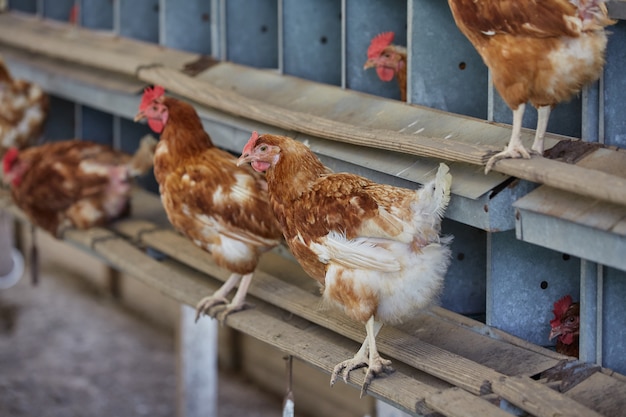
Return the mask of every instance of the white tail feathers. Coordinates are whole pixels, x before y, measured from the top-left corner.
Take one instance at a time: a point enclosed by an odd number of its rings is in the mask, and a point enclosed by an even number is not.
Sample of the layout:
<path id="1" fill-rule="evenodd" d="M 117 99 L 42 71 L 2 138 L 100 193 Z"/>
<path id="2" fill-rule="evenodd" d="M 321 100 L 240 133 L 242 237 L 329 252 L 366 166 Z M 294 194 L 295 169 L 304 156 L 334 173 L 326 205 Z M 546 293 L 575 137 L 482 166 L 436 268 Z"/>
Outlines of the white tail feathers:
<path id="1" fill-rule="evenodd" d="M 420 199 L 423 210 L 430 213 L 435 214 L 441 218 L 443 215 L 448 205 L 450 198 L 450 191 L 452 179 L 449 168 L 446 164 L 440 163 L 435 179 L 426 184 L 421 191 Z"/>

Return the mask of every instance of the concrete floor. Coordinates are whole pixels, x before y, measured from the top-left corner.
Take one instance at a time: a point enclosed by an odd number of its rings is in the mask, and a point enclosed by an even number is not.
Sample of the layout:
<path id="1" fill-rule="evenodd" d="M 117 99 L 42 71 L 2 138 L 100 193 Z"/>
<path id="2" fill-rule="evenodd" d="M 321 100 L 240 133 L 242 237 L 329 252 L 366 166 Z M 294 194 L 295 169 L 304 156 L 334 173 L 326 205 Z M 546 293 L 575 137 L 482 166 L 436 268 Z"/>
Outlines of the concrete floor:
<path id="1" fill-rule="evenodd" d="M 172 332 L 149 323 L 99 292 L 97 288 L 78 274 L 56 264 L 43 265 L 40 286 L 32 287 L 25 276 L 15 287 L 0 291 L 0 416 L 36 416 L 41 417 L 90 416 L 94 417 L 135 416 L 163 417 L 176 415 L 176 374 L 175 341 Z M 236 416 L 276 416 L 281 414 L 281 399 L 267 395 L 237 376 L 220 374 L 218 415 L 223 417 Z"/>

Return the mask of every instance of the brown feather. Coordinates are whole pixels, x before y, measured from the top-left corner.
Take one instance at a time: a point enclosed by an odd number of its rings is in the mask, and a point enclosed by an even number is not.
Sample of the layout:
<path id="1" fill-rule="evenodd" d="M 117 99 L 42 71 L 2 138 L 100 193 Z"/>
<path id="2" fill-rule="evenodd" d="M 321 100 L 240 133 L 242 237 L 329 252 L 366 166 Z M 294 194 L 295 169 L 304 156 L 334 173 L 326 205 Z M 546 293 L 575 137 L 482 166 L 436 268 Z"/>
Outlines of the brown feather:
<path id="1" fill-rule="evenodd" d="M 580 11 L 568 0 L 487 0 L 483 1 L 463 0 L 449 0 L 449 4 L 458 27 L 474 46 L 492 72 L 494 85 L 508 106 L 515 110 L 521 104 L 529 101 L 536 106 L 553 106 L 576 95 L 584 85 L 597 79 L 604 64 L 604 52 L 606 45 L 606 34 L 602 28 L 611 23 L 600 0 L 592 17 L 580 18 L 584 11 Z M 571 49 L 572 39 L 577 39 L 579 49 L 589 57 L 585 59 L 577 49 Z"/>
<path id="2" fill-rule="evenodd" d="M 163 101 L 170 114 L 155 155 L 155 175 L 160 187 L 161 198 L 170 222 L 182 233 L 205 249 L 212 245 L 220 245 L 225 237 L 236 239 L 244 237 L 255 256 L 245 259 L 219 255 L 219 251 L 212 251 L 217 264 L 233 272 L 246 274 L 254 271 L 261 254 L 280 242 L 282 234 L 269 206 L 263 177 L 248 166 L 237 167 L 235 157 L 215 147 L 192 106 L 182 101 L 168 97 Z M 208 226 L 200 220 L 201 216 L 211 217 L 219 226 L 220 232 L 207 234 L 204 228 Z M 232 194 L 239 181 L 243 181 L 248 195 L 244 199 Z"/>
<path id="3" fill-rule="evenodd" d="M 39 86 L 24 80 L 17 80 L 12 78 L 8 69 L 0 57 L 0 159 L 2 158 L 6 150 L 12 147 L 22 149 L 35 144 L 42 134 L 48 113 L 49 101 L 48 97 Z"/>
<path id="4" fill-rule="evenodd" d="M 12 186 L 12 197 L 16 204 L 27 214 L 31 221 L 57 237 L 63 227 L 71 225 L 80 228 L 86 228 L 97 225 L 102 225 L 126 212 L 128 208 L 128 198 L 131 191 L 126 192 L 127 184 L 113 185 L 107 167 L 123 167 L 132 157 L 107 146 L 87 141 L 70 140 L 48 143 L 20 151 L 17 162 L 28 167 L 17 186 Z M 100 214 L 95 217 L 85 217 L 84 209 L 87 204 Z M 85 164 L 105 168 L 102 170 L 84 170 Z M 113 204 L 115 209 L 107 208 L 109 204 Z M 127 179 L 127 175 L 121 175 Z"/>

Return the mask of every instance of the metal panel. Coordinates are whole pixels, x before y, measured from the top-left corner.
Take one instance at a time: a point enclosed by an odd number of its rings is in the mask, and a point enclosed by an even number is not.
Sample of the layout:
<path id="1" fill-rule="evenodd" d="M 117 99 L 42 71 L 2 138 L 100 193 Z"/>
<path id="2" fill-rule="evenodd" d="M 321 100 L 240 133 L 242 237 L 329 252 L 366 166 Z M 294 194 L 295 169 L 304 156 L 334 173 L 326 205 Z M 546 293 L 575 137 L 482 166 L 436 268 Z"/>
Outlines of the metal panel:
<path id="1" fill-rule="evenodd" d="M 609 16 L 614 19 L 626 19 L 626 1 L 622 0 L 608 0 L 607 5 Z"/>
<path id="2" fill-rule="evenodd" d="M 516 240 L 514 231 L 488 234 L 487 310 L 486 323 L 536 344 L 545 346 L 549 344 L 548 337 L 550 329 L 549 322 L 552 317 L 553 303 L 566 294 L 571 294 L 574 299 L 579 299 L 579 284 L 580 260 L 572 256 Z"/>
<path id="3" fill-rule="evenodd" d="M 43 16 L 46 18 L 68 22 L 70 17 L 70 12 L 75 2 L 74 0 L 43 0 Z"/>
<path id="4" fill-rule="evenodd" d="M 211 55 L 211 2 L 204 0 L 187 0 L 183 1 L 173 0 L 160 0 L 161 13 L 160 36 L 160 43 L 166 46 L 207 55 Z"/>
<path id="5" fill-rule="evenodd" d="M 114 134 L 113 127 L 113 116 L 111 114 L 99 111 L 90 107 L 84 106 L 79 106 L 79 130 L 77 134 L 79 138 L 113 146 L 113 138 Z"/>
<path id="6" fill-rule="evenodd" d="M 626 98 L 624 94 L 626 90 L 626 71 L 623 70 L 626 65 L 626 49 L 624 46 L 626 43 L 626 21 L 620 21 L 618 24 L 610 27 L 609 43 L 607 50 L 607 62 L 604 74 L 604 135 L 605 143 L 611 145 L 626 147 Z"/>
<path id="7" fill-rule="evenodd" d="M 410 25 L 411 31 L 409 68 L 410 72 L 409 79 L 410 85 L 409 92 L 410 102 L 450 112 L 487 119 L 487 107 L 488 75 L 487 68 L 473 46 L 457 28 L 448 5 L 446 1 L 410 0 Z"/>
<path id="8" fill-rule="evenodd" d="M 114 25 L 113 22 L 113 2 L 109 0 L 81 0 L 79 8 L 80 24 L 85 27 L 100 30 L 113 30 Z"/>
<path id="9" fill-rule="evenodd" d="M 617 270 L 610 268 L 604 268 L 603 308 L 602 323 L 603 332 L 602 351 L 602 365 L 626 375 L 626 309 L 624 309 L 624 300 L 626 300 L 626 272 Z"/>
<path id="10" fill-rule="evenodd" d="M 278 0 L 227 0 L 225 4 L 226 59 L 239 64 L 262 68 L 278 68 Z"/>
<path id="11" fill-rule="evenodd" d="M 442 234 L 455 237 L 451 245 L 452 253 L 452 262 L 446 274 L 444 288 L 441 298 L 441 303 L 443 307 L 458 313 L 475 316 L 485 314 L 486 264 L 486 232 L 446 219 L 442 225 Z"/>
<path id="12" fill-rule="evenodd" d="M 44 141 L 55 141 L 75 138 L 75 128 L 76 124 L 75 119 L 75 107 L 73 102 L 65 100 L 56 96 L 51 96 L 49 114 L 45 129 L 44 137 Z"/>
<path id="13" fill-rule="evenodd" d="M 14 10 L 34 14 L 38 13 L 37 12 L 38 0 L 8 0 L 8 8 Z"/>
<path id="14" fill-rule="evenodd" d="M 580 303 L 580 326 L 579 357 L 581 361 L 592 363 L 602 363 L 602 314 L 603 310 L 602 289 L 603 277 L 602 279 L 603 268 L 597 263 L 581 260 Z"/>
<path id="15" fill-rule="evenodd" d="M 551 113 L 547 131 L 554 133 L 575 137 L 581 137 L 581 121 L 580 117 L 582 106 L 580 97 L 575 97 L 569 102 L 561 103 L 555 107 Z M 493 121 L 512 124 L 512 112 L 494 88 L 494 108 Z M 523 127 L 535 129 L 537 121 L 537 112 L 531 105 L 527 105 L 523 120 Z M 502 148 L 506 147 L 509 138 L 503 138 Z"/>
<path id="16" fill-rule="evenodd" d="M 282 0 L 283 57 L 282 68 L 284 73 L 310 80 L 336 85 L 341 85 L 341 0 L 336 0 Z"/>
<path id="17" fill-rule="evenodd" d="M 114 30 L 121 36 L 157 43 L 159 39 L 159 0 L 118 0 L 114 2 Z"/>
<path id="18" fill-rule="evenodd" d="M 527 242 L 565 252 L 595 262 L 620 269 L 626 271 L 626 259 L 623 255 L 626 251 L 626 240 L 624 236 L 587 225 L 575 223 L 569 220 L 565 220 L 530 210 L 526 206 L 520 207 L 518 201 L 519 213 L 516 226 L 518 238 Z M 525 203 L 532 200 L 524 199 Z"/>
<path id="19" fill-rule="evenodd" d="M 381 33 L 391 31 L 395 33 L 394 44 L 407 46 L 407 5 L 405 0 L 393 0 L 389 1 L 377 0 L 345 0 L 344 8 L 345 30 L 345 79 L 344 86 L 351 89 L 393 99 L 400 99 L 399 89 L 395 79 L 389 82 L 384 82 L 379 79 L 374 69 L 364 71 L 363 67 L 367 59 L 367 50 L 372 38 Z M 373 20 L 372 16 L 377 16 Z"/>

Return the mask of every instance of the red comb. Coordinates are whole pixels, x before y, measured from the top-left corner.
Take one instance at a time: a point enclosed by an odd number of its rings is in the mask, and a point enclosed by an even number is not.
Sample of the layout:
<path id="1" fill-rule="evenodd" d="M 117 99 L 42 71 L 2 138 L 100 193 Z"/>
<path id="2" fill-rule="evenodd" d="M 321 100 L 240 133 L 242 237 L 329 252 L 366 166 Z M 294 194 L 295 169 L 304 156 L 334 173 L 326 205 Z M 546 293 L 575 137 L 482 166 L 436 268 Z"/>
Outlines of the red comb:
<path id="1" fill-rule="evenodd" d="M 251 152 L 256 144 L 256 143 L 259 138 L 258 132 L 257 131 L 253 131 L 251 136 L 249 140 L 242 150 L 242 155 L 251 153 Z"/>
<path id="2" fill-rule="evenodd" d="M 147 87 L 145 88 L 139 108 L 140 112 L 144 110 L 155 100 L 160 97 L 164 95 L 165 89 L 161 86 L 157 85 L 153 87 L 155 88 Z"/>
<path id="3" fill-rule="evenodd" d="M 555 320 L 560 319 L 570 306 L 572 303 L 572 299 L 571 295 L 566 295 L 554 303 L 554 306 L 553 313 L 555 317 Z"/>
<path id="4" fill-rule="evenodd" d="M 19 151 L 16 147 L 12 147 L 8 149 L 3 158 L 3 172 L 6 173 L 10 171 L 14 162 L 17 159 Z"/>
<path id="5" fill-rule="evenodd" d="M 373 59 L 378 57 L 382 52 L 385 48 L 391 44 L 395 36 L 394 32 L 385 32 L 376 36 L 372 39 L 369 47 L 367 53 L 368 59 Z"/>

